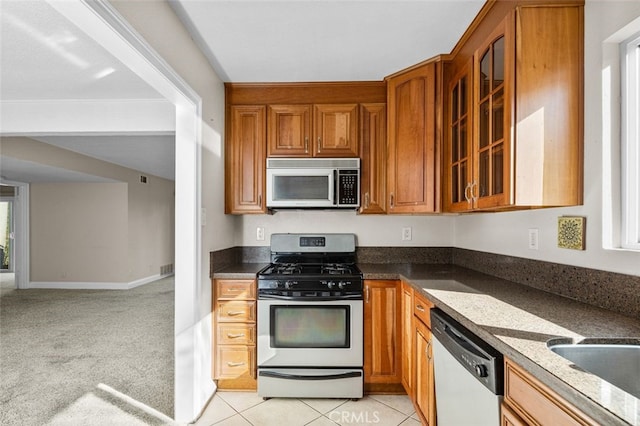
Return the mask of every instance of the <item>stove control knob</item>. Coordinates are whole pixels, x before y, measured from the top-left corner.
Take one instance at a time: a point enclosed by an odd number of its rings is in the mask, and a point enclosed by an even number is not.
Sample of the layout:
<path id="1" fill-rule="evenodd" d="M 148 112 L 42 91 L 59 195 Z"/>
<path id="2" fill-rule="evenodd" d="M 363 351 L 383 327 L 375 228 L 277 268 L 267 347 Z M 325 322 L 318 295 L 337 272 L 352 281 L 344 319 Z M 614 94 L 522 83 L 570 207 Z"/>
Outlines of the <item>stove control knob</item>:
<path id="1" fill-rule="evenodd" d="M 335 282 L 331 281 L 327 282 L 327 286 L 330 290 L 331 289 L 335 286 Z"/>
<path id="2" fill-rule="evenodd" d="M 346 285 L 346 283 L 342 281 L 341 280 L 338 284 L 339 289 L 344 289 Z"/>
<path id="3" fill-rule="evenodd" d="M 487 367 L 481 364 L 477 364 L 476 366 L 475 364 L 475 371 L 477 376 L 481 378 L 489 376 L 488 375 Z"/>
<path id="4" fill-rule="evenodd" d="M 275 284 L 274 288 L 282 288 L 283 284 L 281 281 L 276 281 L 274 282 Z"/>
<path id="5" fill-rule="evenodd" d="M 295 283 L 292 281 L 286 281 L 285 284 L 285 288 L 287 289 L 291 289 L 294 285 Z"/>

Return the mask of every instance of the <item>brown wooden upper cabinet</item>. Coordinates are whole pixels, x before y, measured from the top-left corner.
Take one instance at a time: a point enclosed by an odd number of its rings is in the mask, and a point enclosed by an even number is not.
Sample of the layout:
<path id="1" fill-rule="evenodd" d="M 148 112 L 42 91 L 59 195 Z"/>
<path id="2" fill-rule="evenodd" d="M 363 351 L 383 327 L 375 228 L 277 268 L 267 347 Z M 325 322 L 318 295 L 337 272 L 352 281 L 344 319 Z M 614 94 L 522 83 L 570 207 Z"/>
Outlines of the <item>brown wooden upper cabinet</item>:
<path id="1" fill-rule="evenodd" d="M 579 1 L 573 5 L 549 5 L 521 6 L 509 11 L 502 20 L 492 19 L 491 10 L 476 32 L 484 34 L 483 40 L 475 45 L 473 53 L 454 58 L 445 91 L 444 210 L 449 212 L 577 205 L 582 204 L 583 96 L 583 6 Z M 485 27 L 492 22 L 500 22 L 489 29 Z"/>
<path id="2" fill-rule="evenodd" d="M 436 71 L 438 64 L 433 61 L 387 77 L 388 137 L 387 166 L 387 183 L 388 213 L 431 213 L 440 211 L 439 184 L 439 169 L 438 144 L 436 138 Z"/>
<path id="3" fill-rule="evenodd" d="M 269 105 L 268 120 L 268 147 L 267 156 L 272 157 L 284 156 L 289 157 L 358 157 L 358 104 L 317 104 L 315 105 Z"/>
<path id="4" fill-rule="evenodd" d="M 266 106 L 241 105 L 228 107 L 227 127 L 229 131 L 225 162 L 225 214 L 266 213 L 265 189 L 266 151 Z"/>
<path id="5" fill-rule="evenodd" d="M 360 105 L 360 148 L 361 170 L 361 206 L 358 213 L 365 214 L 386 214 L 386 163 L 387 159 L 386 152 L 387 139 L 386 134 L 386 126 L 387 116 L 385 103 L 369 103 Z"/>

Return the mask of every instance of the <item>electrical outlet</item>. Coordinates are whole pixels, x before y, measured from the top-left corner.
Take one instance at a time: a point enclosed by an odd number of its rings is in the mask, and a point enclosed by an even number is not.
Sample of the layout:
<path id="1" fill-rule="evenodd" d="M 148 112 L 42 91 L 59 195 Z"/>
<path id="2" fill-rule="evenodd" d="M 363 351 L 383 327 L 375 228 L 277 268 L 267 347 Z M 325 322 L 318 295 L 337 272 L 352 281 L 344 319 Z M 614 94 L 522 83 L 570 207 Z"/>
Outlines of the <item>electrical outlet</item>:
<path id="1" fill-rule="evenodd" d="M 402 240 L 404 241 L 408 241 L 412 240 L 412 228 L 410 227 L 403 227 L 402 230 Z"/>
<path id="2" fill-rule="evenodd" d="M 538 250 L 538 229 L 529 229 L 528 232 L 528 248 L 534 250 Z"/>
<path id="3" fill-rule="evenodd" d="M 260 241 L 264 241 L 265 237 L 264 232 L 264 227 L 257 227 L 256 234 L 256 240 Z"/>

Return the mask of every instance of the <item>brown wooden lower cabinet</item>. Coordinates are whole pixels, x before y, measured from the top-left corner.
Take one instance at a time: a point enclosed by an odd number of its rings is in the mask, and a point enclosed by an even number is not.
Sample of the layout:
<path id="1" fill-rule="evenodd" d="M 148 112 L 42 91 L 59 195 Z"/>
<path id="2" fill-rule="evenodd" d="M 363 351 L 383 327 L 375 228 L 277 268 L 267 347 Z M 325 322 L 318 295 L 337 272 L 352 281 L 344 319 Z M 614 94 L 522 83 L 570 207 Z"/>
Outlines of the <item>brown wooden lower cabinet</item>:
<path id="1" fill-rule="evenodd" d="M 432 337 L 430 327 L 430 310 L 433 304 L 416 291 L 407 283 L 402 282 L 402 334 L 403 338 L 402 345 L 402 383 L 415 408 L 418 415 L 423 425 L 436 426 L 435 388 L 432 343 Z"/>
<path id="2" fill-rule="evenodd" d="M 213 377 L 217 382 L 219 390 L 257 390 L 256 371 L 256 305 L 255 280 L 232 280 L 218 279 L 213 281 L 213 297 L 212 304 L 213 308 L 214 352 Z"/>
<path id="3" fill-rule="evenodd" d="M 505 358 L 505 396 L 503 407 L 501 425 L 567 426 L 594 426 L 598 424 L 577 409 L 544 384 L 509 359 Z"/>
<path id="4" fill-rule="evenodd" d="M 430 326 L 430 310 L 433 306 L 433 304 L 416 291 L 413 298 L 414 330 L 414 340 L 413 344 L 414 348 L 413 356 L 414 374 L 414 397 L 413 401 L 417 412 L 423 424 L 434 426 L 436 425 L 435 386 L 434 373 L 434 366 L 432 344 L 432 336 Z"/>
<path id="5" fill-rule="evenodd" d="M 527 426 L 527 424 L 510 408 L 504 401 L 501 405 L 501 420 L 500 422 L 501 426 Z"/>
<path id="6" fill-rule="evenodd" d="M 401 309 L 400 280 L 365 280 L 364 309 L 364 372 L 365 392 L 374 393 L 403 393 L 401 373 L 401 335 L 400 328 L 401 320 L 400 313 Z"/>

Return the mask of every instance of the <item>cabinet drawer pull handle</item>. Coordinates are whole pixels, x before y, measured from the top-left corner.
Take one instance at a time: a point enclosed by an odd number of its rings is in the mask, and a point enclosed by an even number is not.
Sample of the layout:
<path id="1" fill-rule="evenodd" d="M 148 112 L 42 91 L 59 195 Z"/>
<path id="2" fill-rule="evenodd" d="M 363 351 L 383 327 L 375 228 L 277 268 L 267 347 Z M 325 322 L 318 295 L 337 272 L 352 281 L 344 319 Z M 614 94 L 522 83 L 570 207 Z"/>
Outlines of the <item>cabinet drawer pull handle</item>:
<path id="1" fill-rule="evenodd" d="M 321 137 L 318 137 L 317 152 L 318 153 L 322 152 L 321 151 Z"/>
<path id="2" fill-rule="evenodd" d="M 366 193 L 365 194 L 365 208 L 369 208 L 369 192 L 368 192 Z"/>
<path id="3" fill-rule="evenodd" d="M 236 316 L 245 314 L 245 311 L 230 311 L 226 314 L 229 316 Z"/>
<path id="4" fill-rule="evenodd" d="M 416 305 L 416 309 L 421 312 L 425 312 L 425 308 L 421 305 Z"/>
<path id="5" fill-rule="evenodd" d="M 390 195 L 390 206 L 393 210 L 394 206 L 394 195 L 392 192 Z"/>
<path id="6" fill-rule="evenodd" d="M 227 362 L 227 365 L 230 367 L 237 367 L 242 366 L 247 364 L 244 362 Z"/>
<path id="7" fill-rule="evenodd" d="M 241 288 L 233 287 L 234 288 L 229 288 L 229 292 L 240 292 L 244 291 L 244 289 L 242 286 Z"/>
<path id="8" fill-rule="evenodd" d="M 365 286 L 365 302 L 368 303 L 369 303 L 369 287 L 367 286 Z"/>
<path id="9" fill-rule="evenodd" d="M 260 193 L 258 196 L 258 205 L 261 206 L 262 204 L 262 196 Z"/>
<path id="10" fill-rule="evenodd" d="M 237 334 L 227 333 L 227 337 L 232 339 L 245 337 L 245 334 L 243 333 Z"/>
<path id="11" fill-rule="evenodd" d="M 308 153 L 308 148 L 309 138 L 307 137 L 305 137 L 305 153 Z"/>
<path id="12" fill-rule="evenodd" d="M 428 360 L 430 361 L 432 358 L 430 351 L 431 345 L 431 341 L 428 341 L 425 350 L 426 355 Z"/>

